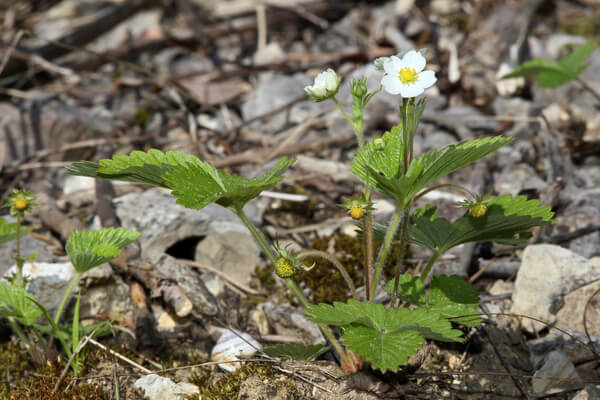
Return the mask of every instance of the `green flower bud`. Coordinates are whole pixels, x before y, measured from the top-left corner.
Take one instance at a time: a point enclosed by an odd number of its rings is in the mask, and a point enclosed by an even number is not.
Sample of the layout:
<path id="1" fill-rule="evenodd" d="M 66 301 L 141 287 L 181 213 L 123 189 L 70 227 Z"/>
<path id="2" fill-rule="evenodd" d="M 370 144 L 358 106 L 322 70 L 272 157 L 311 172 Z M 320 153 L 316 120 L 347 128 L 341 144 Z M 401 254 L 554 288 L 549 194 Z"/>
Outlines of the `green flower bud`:
<path id="1" fill-rule="evenodd" d="M 362 99 L 362 98 L 367 92 L 368 91 L 365 78 L 361 78 L 363 79 L 357 80 L 352 82 L 351 87 L 352 85 L 352 96 L 355 98 Z"/>
<path id="2" fill-rule="evenodd" d="M 318 74 L 313 85 L 304 87 L 305 92 L 316 102 L 320 102 L 331 98 L 337 94 L 340 85 L 341 79 L 331 68 Z"/>

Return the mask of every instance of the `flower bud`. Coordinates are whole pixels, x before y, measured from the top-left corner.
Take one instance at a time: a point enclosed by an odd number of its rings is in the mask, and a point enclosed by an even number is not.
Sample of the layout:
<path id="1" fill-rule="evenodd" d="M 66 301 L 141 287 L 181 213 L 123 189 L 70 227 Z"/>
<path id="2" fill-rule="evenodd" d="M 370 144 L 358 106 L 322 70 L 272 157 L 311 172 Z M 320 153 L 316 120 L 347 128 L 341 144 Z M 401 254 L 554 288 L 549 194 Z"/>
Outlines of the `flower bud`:
<path id="1" fill-rule="evenodd" d="M 304 90 L 314 101 L 319 102 L 329 99 L 336 95 L 339 89 L 341 79 L 331 68 L 318 74 L 313 85 L 304 87 Z"/>
<path id="2" fill-rule="evenodd" d="M 365 78 L 361 78 L 363 79 L 357 80 L 352 82 L 352 96 L 355 98 L 362 99 L 362 98 L 367 92 L 368 91 Z"/>
<path id="3" fill-rule="evenodd" d="M 353 219 L 358 220 L 362 218 L 366 212 L 365 208 L 360 205 L 352 205 L 348 211 L 348 213 Z"/>

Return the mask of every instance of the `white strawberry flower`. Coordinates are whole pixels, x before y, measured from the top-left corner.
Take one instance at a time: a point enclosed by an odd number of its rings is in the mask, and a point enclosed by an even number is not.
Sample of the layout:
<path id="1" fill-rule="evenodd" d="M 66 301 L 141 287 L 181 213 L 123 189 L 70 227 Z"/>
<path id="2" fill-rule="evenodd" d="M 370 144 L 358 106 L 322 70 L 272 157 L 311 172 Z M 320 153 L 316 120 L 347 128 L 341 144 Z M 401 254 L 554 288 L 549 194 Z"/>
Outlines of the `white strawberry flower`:
<path id="1" fill-rule="evenodd" d="M 314 100 L 318 102 L 323 101 L 332 97 L 337 93 L 340 85 L 341 79 L 332 69 L 328 69 L 318 74 L 313 85 L 311 86 L 306 86 L 304 89 L 309 96 Z"/>
<path id="2" fill-rule="evenodd" d="M 400 57 L 394 56 L 384 59 L 383 64 L 383 68 L 385 74 L 381 81 L 384 90 L 391 94 L 399 94 L 404 98 L 416 97 L 424 92 L 424 90 L 434 85 L 437 80 L 434 72 L 429 70 L 424 71 L 426 61 L 422 54 L 414 50 L 410 50 Z"/>

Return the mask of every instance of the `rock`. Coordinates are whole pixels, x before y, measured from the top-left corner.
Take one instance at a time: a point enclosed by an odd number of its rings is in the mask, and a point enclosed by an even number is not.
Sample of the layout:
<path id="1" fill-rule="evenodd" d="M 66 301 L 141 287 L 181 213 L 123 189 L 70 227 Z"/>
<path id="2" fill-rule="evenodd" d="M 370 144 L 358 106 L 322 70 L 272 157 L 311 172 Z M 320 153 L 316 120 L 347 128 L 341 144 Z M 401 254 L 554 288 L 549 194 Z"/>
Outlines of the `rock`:
<path id="1" fill-rule="evenodd" d="M 541 179 L 533 168 L 527 164 L 523 163 L 512 165 L 510 165 L 498 173 L 494 173 L 494 189 L 497 193 L 508 194 L 515 196 L 525 189 L 533 189 L 540 190 L 545 187 L 545 182 Z"/>
<path id="2" fill-rule="evenodd" d="M 425 135 L 425 140 L 423 146 L 423 152 L 425 152 L 434 149 L 438 149 L 452 144 L 456 144 L 457 142 L 456 138 L 452 135 L 442 130 L 433 130 L 435 131 L 429 132 Z"/>
<path id="3" fill-rule="evenodd" d="M 32 293 L 36 300 L 45 306 L 52 317 L 56 312 L 63 297 L 69 285 L 76 275 L 75 270 L 70 262 L 58 263 L 26 262 L 23 267 L 23 274 L 29 281 L 26 287 L 28 292 Z M 16 265 L 13 265 L 4 276 L 11 274 L 16 273 Z M 72 293 L 76 293 L 77 287 L 75 287 Z"/>
<path id="4" fill-rule="evenodd" d="M 522 262 L 515 283 L 515 290 L 513 294 L 513 304 L 511 312 L 534 317 L 553 324 L 556 320 L 556 314 L 563 305 L 564 296 L 573 291 L 592 282 L 600 280 L 600 256 L 589 260 L 559 246 L 542 244 L 529 246 L 524 250 Z M 546 325 L 530 320 L 523 320 L 523 327 L 530 332 L 536 332 L 546 327 Z"/>
<path id="5" fill-rule="evenodd" d="M 249 319 L 250 323 L 254 325 L 257 329 L 260 335 L 263 336 L 270 334 L 270 327 L 269 323 L 268 318 L 262 306 L 259 305 L 258 307 L 249 312 Z"/>
<path id="6" fill-rule="evenodd" d="M 600 386 L 588 385 L 582 390 L 577 392 L 573 398 L 570 400 L 591 400 L 600 398 Z"/>
<path id="7" fill-rule="evenodd" d="M 507 293 L 512 293 L 514 289 L 514 284 L 515 283 L 502 280 L 496 280 L 488 290 L 488 293 L 493 296 L 495 295 L 499 295 Z"/>
<path id="8" fill-rule="evenodd" d="M 39 263 L 46 262 L 46 263 L 55 261 L 56 257 L 51 254 L 48 250 L 45 242 L 27 235 L 20 239 L 21 243 L 20 243 L 22 255 L 26 256 L 37 252 L 38 256 L 35 261 Z M 9 266 L 14 264 L 14 258 L 16 255 L 16 242 L 14 239 L 13 241 L 0 245 L 0 276 L 4 276 L 8 270 Z M 4 219 L 12 223 L 8 218 Z"/>
<path id="9" fill-rule="evenodd" d="M 95 179 L 93 178 L 80 176 L 66 175 L 64 181 L 62 193 L 65 195 L 71 194 L 79 192 L 93 192 L 95 189 Z"/>
<path id="10" fill-rule="evenodd" d="M 584 333 L 568 329 L 563 328 L 564 332 L 557 330 L 552 330 L 546 335 L 540 338 L 530 340 L 526 343 L 529 350 L 529 358 L 533 364 L 540 365 L 545 356 L 552 351 L 558 350 L 566 354 L 575 365 L 582 364 L 595 356 L 590 347 L 590 345 L 595 347 L 596 351 L 600 351 L 600 342 L 596 341 L 588 344 L 589 340 Z"/>
<path id="11" fill-rule="evenodd" d="M 253 55 L 253 61 L 256 66 L 279 63 L 286 59 L 286 55 L 280 45 L 276 42 L 271 42 L 263 48 L 259 48 L 257 52 Z"/>
<path id="12" fill-rule="evenodd" d="M 349 164 L 331 160 L 320 159 L 299 154 L 296 158 L 296 162 L 293 168 L 300 168 L 308 173 L 315 172 L 326 175 L 332 178 L 334 182 L 347 181 L 351 181 L 358 182 L 358 178 L 353 173 Z"/>
<path id="13" fill-rule="evenodd" d="M 242 283 L 247 283 L 256 266 L 261 264 L 260 249 L 244 224 L 237 220 L 228 220 L 224 221 L 213 221 L 210 225 L 204 239 L 197 244 L 195 252 L 194 259 L 203 264 L 207 264 L 216 268 L 235 280 Z"/>
<path id="14" fill-rule="evenodd" d="M 561 351 L 556 350 L 547 354 L 543 360 L 540 368 L 534 374 L 535 377 L 543 377 L 578 380 L 580 377 L 570 359 Z M 555 380 L 539 379 L 533 379 L 532 383 L 533 391 L 536 393 L 546 393 L 550 389 L 557 389 L 555 388 L 566 389 L 572 387 L 573 383 L 560 382 Z"/>
<path id="15" fill-rule="evenodd" d="M 557 225 L 556 230 L 562 228 L 561 231 L 569 232 L 592 225 L 600 226 L 600 188 L 597 187 L 584 190 L 572 196 L 573 200 L 557 218 Z M 588 258 L 600 255 L 600 232 L 596 231 L 572 240 L 568 242 L 568 248 L 574 252 Z"/>
<path id="16" fill-rule="evenodd" d="M 235 331 L 228 329 L 220 336 L 212 350 L 211 355 L 211 361 L 222 362 L 218 364 L 220 368 L 228 372 L 232 372 L 238 369 L 242 364 L 238 362 L 231 363 L 228 361 L 234 361 L 245 358 L 248 358 L 257 352 L 262 350 L 262 345 L 254 339 L 251 335 L 235 330 Z"/>
<path id="17" fill-rule="evenodd" d="M 423 116 L 428 117 L 435 118 L 437 124 L 442 127 L 447 129 L 459 136 L 461 140 L 472 140 L 476 135 L 476 133 L 486 132 L 487 133 L 494 132 L 498 126 L 498 122 L 492 119 L 488 118 L 477 109 L 471 106 L 465 105 L 456 105 L 440 112 L 427 107 L 424 112 Z"/>
<path id="18" fill-rule="evenodd" d="M 134 386 L 143 393 L 145 399 L 152 400 L 182 400 L 188 396 L 196 395 L 200 392 L 197 386 L 187 382 L 176 383 L 172 380 L 155 374 L 149 374 L 135 381 Z"/>
<path id="19" fill-rule="evenodd" d="M 168 277 L 177 285 L 174 286 L 168 282 L 162 282 L 161 287 L 162 291 L 168 290 L 176 292 L 180 290 L 185 297 L 180 296 L 175 293 L 171 295 L 162 294 L 164 298 L 171 299 L 170 306 L 177 316 L 181 318 L 185 317 L 192 313 L 197 317 L 201 318 L 202 314 L 212 316 L 216 315 L 220 309 L 216 298 L 209 292 L 199 274 L 189 266 L 166 254 L 162 254 L 150 260 L 156 270 L 160 271 L 164 276 Z M 191 303 L 188 303 L 188 298 Z"/>
<path id="20" fill-rule="evenodd" d="M 103 264 L 84 273 L 79 281 L 79 285 L 81 294 L 80 313 L 81 318 L 86 318 L 104 315 L 111 318 L 116 317 L 123 312 L 128 312 L 132 307 L 130 295 L 130 288 L 119 275 L 115 274 L 112 268 L 109 264 Z"/>
<path id="21" fill-rule="evenodd" d="M 564 305 L 556 315 L 556 326 L 560 328 L 569 328 L 581 332 L 585 332 L 583 321 L 585 316 L 587 323 L 587 329 L 591 337 L 600 338 L 600 325 L 596 322 L 600 320 L 600 298 L 597 292 L 600 288 L 600 280 L 577 289 L 563 297 Z M 584 311 L 589 300 L 590 302 L 584 317 Z M 593 299 L 590 297 L 596 295 Z"/>
<path id="22" fill-rule="evenodd" d="M 452 14 L 459 12 L 461 8 L 461 3 L 457 0 L 433 0 L 430 5 L 432 13 L 445 15 Z"/>
<path id="23" fill-rule="evenodd" d="M 248 120 L 260 116 L 288 103 L 293 100 L 301 96 L 304 92 L 304 87 L 312 84 L 312 79 L 305 74 L 298 74 L 290 76 L 269 73 L 265 73 L 260 76 L 259 81 L 241 107 L 243 119 Z M 257 129 L 261 129 L 273 133 L 284 128 L 287 123 L 288 113 L 282 112 L 270 117 L 266 117 L 266 121 L 257 121 L 249 126 Z"/>
<path id="24" fill-rule="evenodd" d="M 308 344 L 321 344 L 325 343 L 325 339 L 318 326 L 314 323 L 307 320 L 302 312 L 286 306 L 275 304 L 271 302 L 265 302 L 263 306 L 271 327 L 274 329 L 277 334 L 296 337 Z"/>

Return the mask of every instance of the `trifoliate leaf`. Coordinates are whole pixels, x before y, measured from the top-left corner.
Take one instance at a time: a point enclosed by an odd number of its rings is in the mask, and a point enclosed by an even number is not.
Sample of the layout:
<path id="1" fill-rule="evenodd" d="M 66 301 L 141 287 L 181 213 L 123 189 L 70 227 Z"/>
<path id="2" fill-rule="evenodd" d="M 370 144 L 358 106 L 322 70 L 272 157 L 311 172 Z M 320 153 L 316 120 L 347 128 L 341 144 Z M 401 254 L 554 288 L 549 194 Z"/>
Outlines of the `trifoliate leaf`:
<path id="1" fill-rule="evenodd" d="M 261 177 L 250 179 L 230 175 L 225 171 L 217 169 L 209 163 L 200 161 L 197 157 L 180 152 L 170 151 L 163 153 L 157 149 L 152 149 L 147 152 L 133 151 L 129 156 L 121 155 L 116 155 L 111 159 L 100 160 L 99 164 L 87 162 L 77 162 L 66 168 L 69 174 L 87 176 L 98 178 L 128 181 L 149 184 L 169 188 L 177 199 L 177 203 L 192 209 L 201 209 L 210 203 L 215 202 L 225 207 L 233 206 L 241 208 L 251 199 L 255 197 L 262 191 L 274 185 L 280 180 L 282 175 L 294 162 L 294 158 L 283 157 L 274 169 Z"/>
<path id="2" fill-rule="evenodd" d="M 598 44 L 593 42 L 588 42 L 578 47 L 572 52 L 556 62 L 542 58 L 536 58 L 526 61 L 510 73 L 500 77 L 504 79 L 519 77 L 528 77 L 533 76 L 537 77 L 537 84 L 543 88 L 554 88 L 566 83 L 574 79 L 586 69 L 588 65 L 583 63 L 593 51 L 597 48 Z"/>
<path id="3" fill-rule="evenodd" d="M 329 346 L 321 344 L 311 345 L 292 343 L 280 344 L 263 348 L 264 353 L 272 357 L 284 359 L 299 360 L 306 360 L 310 361 L 315 359 L 329 350 Z"/>
<path id="4" fill-rule="evenodd" d="M 17 225 L 16 223 L 8 223 L 2 218 L 0 218 L 0 245 L 11 241 L 16 239 Z M 31 229 L 30 227 L 20 226 L 20 233 L 23 235 L 27 234 Z"/>
<path id="5" fill-rule="evenodd" d="M 353 351 L 360 355 L 374 367 L 383 371 L 397 369 L 399 365 L 405 364 L 408 358 L 416 353 L 423 343 L 424 337 L 444 341 L 462 341 L 462 332 L 453 329 L 449 321 L 441 317 L 439 313 L 429 312 L 425 309 L 413 310 L 406 308 L 398 309 L 394 308 L 386 309 L 384 305 L 367 302 L 363 304 L 351 298 L 347 303 L 334 302 L 333 306 L 325 304 L 313 305 L 306 308 L 307 319 L 317 323 L 323 323 L 331 325 L 344 326 L 342 337 L 345 345 Z"/>
<path id="6" fill-rule="evenodd" d="M 459 244 L 476 241 L 493 241 L 504 244 L 517 244 L 524 243 L 531 235 L 529 229 L 535 226 L 548 225 L 553 223 L 552 219 L 553 213 L 549 206 L 541 206 L 538 200 L 529 200 L 524 196 L 513 197 L 509 194 L 488 201 L 486 215 L 478 218 L 474 217 L 468 212 L 454 222 L 437 217 L 435 207 L 428 207 L 422 210 L 418 210 L 410 217 L 408 229 L 408 241 L 425 246 L 436 252 L 442 253 Z"/>
<path id="7" fill-rule="evenodd" d="M 479 305 L 479 293 L 467 282 L 463 279 L 457 276 L 440 275 L 433 278 L 430 285 L 428 304 L 429 311 L 438 313 L 454 322 L 470 326 L 478 326 L 481 322 L 481 318 L 475 314 L 479 314 L 477 308 Z"/>
<path id="8" fill-rule="evenodd" d="M 0 282 L 0 317 L 13 317 L 22 324 L 27 326 L 31 325 L 41 316 L 43 311 L 32 301 L 32 297 L 24 288 L 4 282 Z"/>
<path id="9" fill-rule="evenodd" d="M 415 305 L 423 308 L 426 304 L 426 299 L 425 286 L 422 280 L 418 277 L 413 276 L 409 274 L 399 275 L 399 281 L 397 293 L 398 298 L 409 305 Z M 384 290 L 389 294 L 393 294 L 394 283 L 394 279 L 390 279 L 385 285 Z"/>
<path id="10" fill-rule="evenodd" d="M 427 152 L 412 160 L 405 175 L 402 159 L 402 130 L 398 125 L 384 135 L 386 145 L 384 149 L 377 150 L 372 143 L 367 144 L 364 150 L 358 152 L 352 167 L 355 174 L 364 182 L 367 182 L 377 191 L 395 200 L 398 206 L 402 207 L 418 193 L 439 178 L 468 165 L 488 155 L 512 140 L 514 138 L 500 136 L 477 139 L 456 145 L 450 145 L 443 148 Z"/>
<path id="11" fill-rule="evenodd" d="M 110 261 L 119 256 L 120 250 L 134 241 L 140 236 L 140 232 L 134 232 L 119 228 L 107 228 L 96 231 L 80 231 L 76 230 L 71 233 L 66 245 L 66 251 L 72 264 L 77 272 L 82 273 L 94 267 Z"/>
<path id="12" fill-rule="evenodd" d="M 413 180 L 410 186 L 406 188 L 407 192 L 406 198 L 411 199 L 417 193 L 441 177 L 445 176 L 482 158 L 498 149 L 514 139 L 511 137 L 495 136 L 493 137 L 482 138 L 454 145 L 450 145 L 440 149 L 432 150 L 422 154 L 411 162 L 407 174 L 407 178 Z"/>

